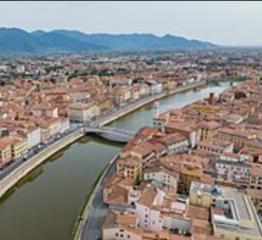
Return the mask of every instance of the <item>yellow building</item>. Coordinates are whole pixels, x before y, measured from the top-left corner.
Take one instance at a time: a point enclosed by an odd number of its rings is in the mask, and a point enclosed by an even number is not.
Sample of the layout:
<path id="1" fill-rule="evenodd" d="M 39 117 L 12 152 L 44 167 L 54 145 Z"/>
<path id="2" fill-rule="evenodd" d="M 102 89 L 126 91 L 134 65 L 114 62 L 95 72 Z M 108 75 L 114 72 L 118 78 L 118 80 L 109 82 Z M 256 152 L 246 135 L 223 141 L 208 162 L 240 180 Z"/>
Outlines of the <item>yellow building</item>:
<path id="1" fill-rule="evenodd" d="M 140 179 L 142 176 L 142 164 L 141 160 L 135 157 L 131 156 L 130 157 L 122 158 L 117 159 L 116 162 L 117 170 L 117 174 L 118 176 L 130 178 L 135 179 Z"/>
<path id="2" fill-rule="evenodd" d="M 2 137 L 4 138 L 0 138 L 0 166 L 2 166 L 12 160 L 12 156 L 11 143 L 10 145 L 8 138 L 6 137 Z"/>
<path id="3" fill-rule="evenodd" d="M 113 108 L 114 106 L 114 105 L 111 99 L 106 99 L 104 100 L 99 102 L 99 108 L 101 112 L 109 110 Z"/>
<path id="4" fill-rule="evenodd" d="M 220 126 L 221 125 L 217 122 L 213 121 L 204 121 L 206 122 L 202 122 L 200 123 L 201 131 L 201 140 L 213 137 L 214 136 L 217 134 L 217 131 Z"/>
<path id="5" fill-rule="evenodd" d="M 202 184 L 198 187 L 200 189 L 194 189 L 196 184 L 196 182 L 192 182 L 191 186 L 190 191 L 189 199 L 191 204 L 198 206 L 209 208 L 211 207 L 212 201 L 213 200 L 212 195 L 210 191 L 210 188 L 205 188 L 205 186 L 206 185 Z"/>
<path id="6" fill-rule="evenodd" d="M 10 137 L 9 139 L 11 146 L 12 157 L 15 161 L 16 160 L 23 156 L 27 153 L 28 149 L 27 140 L 23 138 L 14 137 Z"/>
<path id="7" fill-rule="evenodd" d="M 181 166 L 180 175 L 180 181 L 183 183 L 183 187 L 186 192 L 188 192 L 190 188 L 191 183 L 194 181 L 201 181 L 203 173 L 201 167 L 197 165 L 195 166 L 192 164 L 184 164 Z"/>
<path id="8" fill-rule="evenodd" d="M 119 106 L 120 106 L 131 99 L 132 95 L 131 88 L 128 86 L 121 86 L 121 87 L 114 89 L 114 91 L 112 93 L 112 99 L 115 104 Z"/>

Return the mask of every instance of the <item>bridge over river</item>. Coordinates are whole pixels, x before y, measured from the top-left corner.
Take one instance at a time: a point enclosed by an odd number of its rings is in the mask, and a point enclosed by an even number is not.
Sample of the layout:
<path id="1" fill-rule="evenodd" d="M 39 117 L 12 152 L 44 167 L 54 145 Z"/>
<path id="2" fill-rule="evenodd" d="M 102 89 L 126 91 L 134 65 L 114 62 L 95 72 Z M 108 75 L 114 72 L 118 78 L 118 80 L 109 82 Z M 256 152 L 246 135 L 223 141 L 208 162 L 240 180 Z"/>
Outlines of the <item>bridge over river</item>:
<path id="1" fill-rule="evenodd" d="M 136 133 L 128 130 L 122 129 L 121 129 L 114 127 L 98 127 L 88 126 L 84 126 L 82 130 L 86 133 L 93 133 L 102 137 L 103 138 L 113 141 L 124 143 L 128 142 L 135 134 Z"/>

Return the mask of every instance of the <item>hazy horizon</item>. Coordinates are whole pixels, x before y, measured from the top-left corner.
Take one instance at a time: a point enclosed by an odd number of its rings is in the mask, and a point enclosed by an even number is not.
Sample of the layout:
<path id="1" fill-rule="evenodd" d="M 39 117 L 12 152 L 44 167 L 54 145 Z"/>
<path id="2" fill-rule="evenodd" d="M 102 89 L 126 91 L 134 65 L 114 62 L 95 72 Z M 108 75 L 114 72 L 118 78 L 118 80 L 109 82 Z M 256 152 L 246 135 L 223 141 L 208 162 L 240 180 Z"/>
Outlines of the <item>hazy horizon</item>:
<path id="1" fill-rule="evenodd" d="M 69 2 L 0 2 L 1 13 L 0 17 L 1 27 L 12 27 L 21 28 L 30 32 L 37 30 L 51 31 L 57 29 L 75 30 L 87 33 L 105 33 L 114 34 L 147 33 L 162 36 L 169 34 L 197 40 L 206 41 L 225 46 L 262 46 L 262 33 L 258 31 L 258 23 L 262 22 L 262 2 L 154 2 L 79 2 L 75 1 Z"/>

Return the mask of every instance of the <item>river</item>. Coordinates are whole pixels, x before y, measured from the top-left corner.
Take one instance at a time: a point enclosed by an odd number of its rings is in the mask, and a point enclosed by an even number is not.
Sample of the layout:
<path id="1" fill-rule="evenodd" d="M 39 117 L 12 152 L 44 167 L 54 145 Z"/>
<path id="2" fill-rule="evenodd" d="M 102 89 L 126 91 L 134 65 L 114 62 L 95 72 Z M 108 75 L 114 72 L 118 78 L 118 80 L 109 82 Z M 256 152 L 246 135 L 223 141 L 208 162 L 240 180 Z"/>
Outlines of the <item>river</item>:
<path id="1" fill-rule="evenodd" d="M 66 240 L 70 239 L 72 227 L 85 197 L 99 174 L 108 162 L 116 153 L 120 151 L 123 145 L 110 142 L 93 137 L 83 137 L 47 160 L 44 164 L 40 166 L 18 184 L 8 196 L 4 197 L 0 203 L 0 240 Z M 159 100 L 159 111 L 163 112 L 171 108 L 181 107 L 194 101 L 207 97 L 210 92 L 219 93 L 230 86 L 228 82 L 224 82 L 217 86 L 209 86 L 193 91 L 189 91 L 175 95 Z M 152 125 L 152 119 L 156 113 L 156 109 L 146 106 L 114 122 L 110 125 L 131 130 L 136 130 L 145 125 Z"/>

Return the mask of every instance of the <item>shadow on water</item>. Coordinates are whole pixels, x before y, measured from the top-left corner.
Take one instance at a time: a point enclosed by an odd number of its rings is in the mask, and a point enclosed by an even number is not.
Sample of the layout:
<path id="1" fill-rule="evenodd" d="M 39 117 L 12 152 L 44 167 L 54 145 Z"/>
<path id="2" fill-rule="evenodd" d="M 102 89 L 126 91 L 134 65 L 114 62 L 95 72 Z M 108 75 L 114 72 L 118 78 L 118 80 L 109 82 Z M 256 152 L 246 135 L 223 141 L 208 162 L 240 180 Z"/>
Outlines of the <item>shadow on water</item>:
<path id="1" fill-rule="evenodd" d="M 16 185 L 16 187 L 20 188 L 21 187 L 28 182 L 32 182 L 34 180 L 44 172 L 43 168 L 44 167 L 40 165 L 40 166 L 31 171 L 31 172 L 19 181 Z"/>
<path id="2" fill-rule="evenodd" d="M 66 146 L 62 149 L 55 153 L 44 161 L 37 167 L 31 171 L 25 176 L 21 179 L 0 198 L 0 203 L 4 202 L 5 201 L 15 192 L 17 188 L 21 188 L 23 186 L 27 183 L 32 182 L 43 173 L 44 173 L 44 169 L 43 167 L 46 163 L 51 162 L 53 162 L 60 158 L 70 147 L 71 145 L 75 143 L 75 142 Z M 78 142 L 77 140 L 76 142 Z"/>
<path id="3" fill-rule="evenodd" d="M 0 199 L 0 203 L 4 202 L 5 201 L 15 192 L 17 188 L 20 188 L 27 183 L 32 182 L 45 171 L 43 169 L 43 166 L 40 165 L 40 166 L 31 171 L 30 173 L 17 182 L 15 186 L 8 190 Z"/>
<path id="4" fill-rule="evenodd" d="M 60 157 L 63 156 L 64 152 L 71 147 L 69 146 L 71 145 L 68 146 L 64 148 L 62 148 L 64 149 L 55 153 L 44 162 L 52 162 L 56 160 Z"/>
<path id="5" fill-rule="evenodd" d="M 11 188 L 0 198 L 0 203 L 4 202 L 5 201 L 14 193 L 15 193 L 16 189 L 19 188 L 23 187 L 26 183 L 28 183 L 32 182 L 44 172 L 43 167 L 41 164 L 40 166 L 39 166 L 33 170 L 28 174 L 20 180 Z"/>
<path id="6" fill-rule="evenodd" d="M 123 147 L 123 143 L 114 142 L 114 141 L 107 140 L 94 134 L 89 134 L 88 136 L 84 136 L 79 139 L 76 141 L 66 146 L 62 149 L 55 153 L 44 161 L 38 167 L 34 169 L 28 174 L 21 179 L 0 198 L 0 203 L 1 203 L 7 200 L 15 192 L 17 188 L 20 188 L 26 184 L 32 182 L 37 178 L 43 173 L 44 173 L 44 169 L 43 167 L 46 163 L 51 162 L 53 162 L 61 158 L 68 149 L 70 149 L 71 145 L 76 144 L 74 143 L 82 144 L 86 144 L 91 141 L 102 144 L 107 145 L 119 147 Z"/>
<path id="7" fill-rule="evenodd" d="M 16 189 L 14 186 L 13 188 L 9 189 L 0 199 L 0 204 L 4 203 L 5 202 L 15 193 Z"/>
<path id="8" fill-rule="evenodd" d="M 87 138 L 92 141 L 98 143 L 105 145 L 108 145 L 118 147 L 124 147 L 122 146 L 126 144 L 124 143 L 122 143 L 108 140 L 95 134 L 91 133 L 89 133 L 88 136 L 82 138 Z"/>

